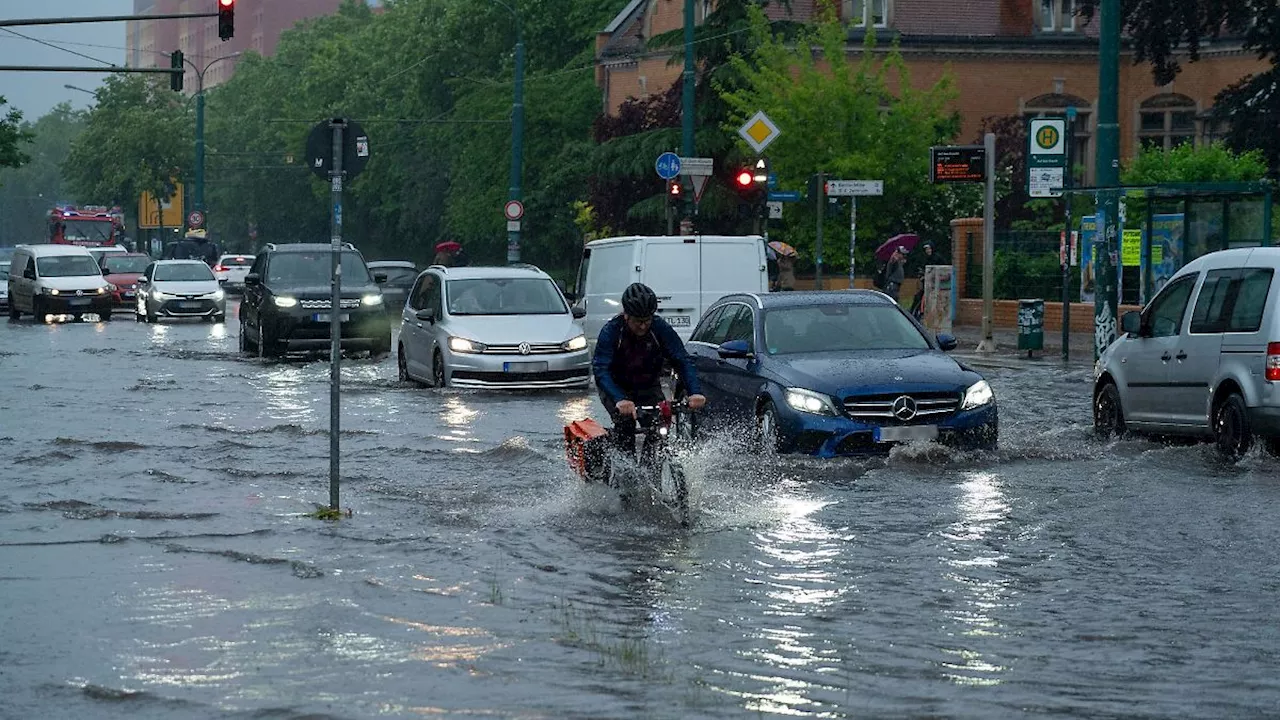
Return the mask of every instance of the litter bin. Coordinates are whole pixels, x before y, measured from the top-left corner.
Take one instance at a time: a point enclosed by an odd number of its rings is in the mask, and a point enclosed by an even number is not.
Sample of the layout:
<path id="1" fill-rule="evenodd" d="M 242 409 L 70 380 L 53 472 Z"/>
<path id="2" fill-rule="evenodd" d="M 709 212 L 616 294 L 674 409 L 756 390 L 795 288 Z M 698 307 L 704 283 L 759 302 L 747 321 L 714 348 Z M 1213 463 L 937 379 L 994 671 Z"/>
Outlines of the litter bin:
<path id="1" fill-rule="evenodd" d="M 1042 351 L 1044 347 L 1044 320 L 1045 304 L 1043 299 L 1023 299 L 1019 301 L 1018 324 L 1018 337 L 1017 346 L 1018 350 L 1034 351 L 1038 350 Z"/>

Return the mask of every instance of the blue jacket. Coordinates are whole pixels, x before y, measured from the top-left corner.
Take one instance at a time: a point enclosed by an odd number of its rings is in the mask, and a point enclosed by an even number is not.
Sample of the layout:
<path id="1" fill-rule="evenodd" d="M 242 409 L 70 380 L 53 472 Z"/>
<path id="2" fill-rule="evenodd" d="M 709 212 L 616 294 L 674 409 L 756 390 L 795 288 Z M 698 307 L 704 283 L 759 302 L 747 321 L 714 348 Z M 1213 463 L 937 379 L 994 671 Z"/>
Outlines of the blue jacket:
<path id="1" fill-rule="evenodd" d="M 639 390 L 628 378 L 617 375 L 625 365 L 624 360 L 616 352 L 623 338 L 623 333 L 629 332 L 624 315 L 619 314 L 604 325 L 599 335 L 592 364 L 594 374 L 598 388 L 613 402 L 629 398 L 628 390 Z M 689 395 L 702 394 L 695 367 L 680 338 L 668 323 L 659 316 L 654 316 L 650 333 L 656 339 L 659 352 L 652 358 L 646 358 L 645 362 L 653 372 L 654 377 L 659 377 L 662 361 L 668 361 L 675 369 Z"/>

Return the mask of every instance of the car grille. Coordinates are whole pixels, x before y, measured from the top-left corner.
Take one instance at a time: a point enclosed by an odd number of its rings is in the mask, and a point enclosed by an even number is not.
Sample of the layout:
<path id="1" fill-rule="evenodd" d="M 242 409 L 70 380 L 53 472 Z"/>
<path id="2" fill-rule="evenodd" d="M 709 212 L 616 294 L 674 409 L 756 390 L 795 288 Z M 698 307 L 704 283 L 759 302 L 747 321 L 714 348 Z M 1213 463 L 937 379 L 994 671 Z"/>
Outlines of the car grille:
<path id="1" fill-rule="evenodd" d="M 331 300 L 327 299 L 323 300 L 300 300 L 299 304 L 301 308 L 309 310 L 327 310 L 331 308 Z M 352 298 L 348 299 L 340 299 L 340 309 L 354 309 L 359 308 L 361 304 L 361 300 L 357 298 Z"/>
<path id="2" fill-rule="evenodd" d="M 506 355 L 522 355 L 557 354 L 566 352 L 561 344 L 531 343 L 527 345 L 527 352 L 522 351 L 521 345 L 515 344 L 487 345 L 483 354 Z"/>
<path id="3" fill-rule="evenodd" d="M 451 376 L 456 380 L 468 380 L 481 381 L 497 385 L 508 384 L 516 384 L 532 382 L 554 382 L 586 380 L 589 376 L 589 369 L 574 369 L 572 370 L 560 370 L 540 372 L 495 372 L 455 370 Z"/>
<path id="4" fill-rule="evenodd" d="M 955 392 L 921 392 L 919 393 L 889 393 L 846 397 L 843 404 L 846 414 L 852 419 L 873 422 L 877 424 L 909 424 L 923 422 L 936 422 L 955 412 L 960 405 L 960 394 Z M 915 406 L 915 414 L 907 417 L 895 413 L 895 404 L 903 397 L 911 399 Z"/>

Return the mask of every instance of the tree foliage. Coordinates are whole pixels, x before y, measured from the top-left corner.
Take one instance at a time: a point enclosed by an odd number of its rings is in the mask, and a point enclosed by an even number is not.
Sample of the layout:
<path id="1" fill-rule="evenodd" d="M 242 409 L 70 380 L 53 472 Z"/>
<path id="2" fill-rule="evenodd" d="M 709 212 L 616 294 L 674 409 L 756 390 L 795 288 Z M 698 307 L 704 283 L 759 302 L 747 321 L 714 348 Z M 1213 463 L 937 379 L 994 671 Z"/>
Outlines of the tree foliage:
<path id="1" fill-rule="evenodd" d="M 1219 143 L 1206 146 L 1194 147 L 1187 142 L 1168 151 L 1154 148 L 1143 149 L 1139 154 L 1122 172 L 1122 183 L 1126 185 L 1150 185 L 1166 183 L 1227 182 L 1245 182 L 1262 180 L 1268 170 L 1261 152 L 1256 150 L 1240 153 L 1234 152 Z"/>
<path id="2" fill-rule="evenodd" d="M 734 130 L 759 109 L 764 111 L 783 131 L 767 150 L 781 189 L 805 188 L 811 174 L 821 169 L 829 179 L 883 179 L 884 197 L 859 198 L 858 235 L 870 239 L 859 244 L 859 265 L 867 268 L 873 248 L 896 233 L 913 231 L 947 247 L 949 221 L 959 213 L 976 210 L 974 190 L 929 184 L 929 147 L 951 141 L 959 129 L 959 115 L 949 108 L 956 95 L 949 73 L 927 90 L 914 89 L 906 64 L 896 49 L 883 54 L 875 52 L 875 36 L 869 32 L 860 56 L 848 57 L 844 28 L 831 15 L 792 44 L 769 34 L 763 15 L 756 10 L 754 27 L 759 46 L 751 59 L 735 58 L 730 61 L 741 78 L 741 87 L 723 89 L 723 97 L 731 111 L 723 127 Z M 787 211 L 801 222 L 791 222 L 778 234 L 812 259 L 816 237 L 816 218 L 808 204 Z M 824 262 L 834 269 L 848 268 L 847 251 L 828 252 Z M 845 222 L 832 222 L 827 237 L 838 247 L 843 243 Z"/>
<path id="3" fill-rule="evenodd" d="M 1181 69 L 1182 53 L 1191 62 L 1199 61 L 1201 49 L 1208 43 L 1226 37 L 1239 38 L 1244 48 L 1270 63 L 1270 69 L 1243 78 L 1218 93 L 1213 110 L 1214 119 L 1227 125 L 1226 143 L 1237 152 L 1260 149 L 1273 177 L 1280 179 L 1280 102 L 1280 9 L 1275 0 L 1121 0 L 1121 12 L 1124 32 L 1132 39 L 1136 62 L 1151 62 L 1156 85 L 1171 83 Z M 1088 19 L 1099 13 L 1100 0 L 1079 0 L 1079 11 Z"/>
<path id="4" fill-rule="evenodd" d="M 0 246 L 36 241 L 45 233 L 45 215 L 55 202 L 72 198 L 63 180 L 61 166 L 75 137 L 82 131 L 85 123 L 85 112 L 72 110 L 69 103 L 61 103 L 33 123 L 23 121 L 19 129 L 32 139 L 26 151 L 31 160 L 21 167 L 0 169 L 0 216 L 6 219 L 0 225 Z"/>
<path id="5" fill-rule="evenodd" d="M 21 167 L 31 158 L 23 152 L 23 144 L 29 142 L 32 137 L 29 131 L 22 126 L 22 113 L 16 109 L 12 109 L 0 116 L 0 168 L 10 168 Z M 4 97 L 0 95 L 0 113 L 7 103 Z"/>

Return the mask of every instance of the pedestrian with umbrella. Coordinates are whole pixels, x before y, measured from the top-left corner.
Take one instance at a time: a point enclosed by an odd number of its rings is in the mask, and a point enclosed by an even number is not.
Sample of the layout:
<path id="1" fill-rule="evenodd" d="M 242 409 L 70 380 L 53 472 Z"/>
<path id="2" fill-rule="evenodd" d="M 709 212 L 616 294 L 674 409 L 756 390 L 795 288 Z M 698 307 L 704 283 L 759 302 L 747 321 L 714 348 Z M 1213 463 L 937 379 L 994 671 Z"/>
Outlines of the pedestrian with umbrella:
<path id="1" fill-rule="evenodd" d="M 886 263 L 882 271 L 883 283 L 877 285 L 897 303 L 901 286 L 905 280 L 905 263 L 906 257 L 919 241 L 919 237 L 914 234 L 901 234 L 893 237 L 880 245 L 875 252 L 876 259 Z"/>
<path id="2" fill-rule="evenodd" d="M 795 261 L 798 256 L 798 252 L 792 245 L 779 241 L 770 241 L 767 246 L 776 253 L 778 270 L 778 274 L 774 289 L 784 291 L 794 291 L 796 283 L 795 269 Z"/>
<path id="3" fill-rule="evenodd" d="M 438 243 L 435 247 L 436 253 L 433 264 L 448 267 L 453 267 L 461 265 L 457 261 L 459 256 L 462 252 L 462 247 L 460 243 L 451 240 Z"/>

